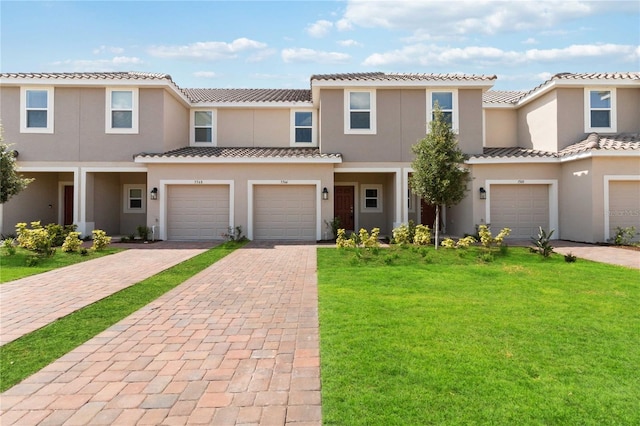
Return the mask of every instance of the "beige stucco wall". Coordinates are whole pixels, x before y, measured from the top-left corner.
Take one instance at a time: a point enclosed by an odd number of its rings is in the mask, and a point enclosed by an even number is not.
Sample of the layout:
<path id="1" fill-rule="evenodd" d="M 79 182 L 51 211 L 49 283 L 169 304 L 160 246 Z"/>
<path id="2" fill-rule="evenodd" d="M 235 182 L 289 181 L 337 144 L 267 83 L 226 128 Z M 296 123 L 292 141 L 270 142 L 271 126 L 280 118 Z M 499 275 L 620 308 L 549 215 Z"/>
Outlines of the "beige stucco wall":
<path id="1" fill-rule="evenodd" d="M 458 143 L 460 148 L 464 153 L 471 154 L 478 154 L 482 153 L 483 147 L 483 129 L 482 106 L 482 90 L 478 89 L 467 89 L 463 90 L 458 90 L 459 118 L 460 127 L 458 137 Z"/>
<path id="2" fill-rule="evenodd" d="M 597 219 L 593 216 L 595 208 L 595 202 L 598 197 L 593 186 L 598 186 L 593 173 L 593 162 L 591 158 L 561 164 L 561 173 L 560 192 L 562 196 L 560 204 L 560 219 L 561 238 L 574 241 L 584 241 L 593 242 L 597 227 Z"/>
<path id="3" fill-rule="evenodd" d="M 552 91 L 538 98 L 522 107 L 518 111 L 518 139 L 520 147 L 545 151 L 556 151 L 558 134 L 557 125 L 557 111 L 558 107 L 557 103 L 556 92 Z"/>
<path id="4" fill-rule="evenodd" d="M 164 116 L 163 121 L 163 130 L 164 136 L 162 152 L 164 152 L 179 148 L 184 147 L 189 145 L 189 117 L 190 111 L 177 99 L 168 92 L 164 92 L 163 99 L 164 99 L 163 112 Z"/>
<path id="5" fill-rule="evenodd" d="M 217 116 L 217 146 L 234 147 L 290 147 L 290 109 L 267 109 L 263 110 L 249 109 L 218 109 Z"/>
<path id="6" fill-rule="evenodd" d="M 617 89 L 616 93 L 617 97 L 618 113 L 618 133 L 636 133 L 640 132 L 640 87 L 636 88 L 631 88 Z"/>
<path id="7" fill-rule="evenodd" d="M 485 147 L 514 147 L 518 146 L 518 112 L 514 109 L 505 109 L 489 108 L 485 110 Z"/>
<path id="8" fill-rule="evenodd" d="M 557 112 L 558 146 L 557 150 L 560 150 L 570 145 L 585 139 L 587 135 L 584 131 L 584 88 L 562 88 L 557 90 Z"/>
<path id="9" fill-rule="evenodd" d="M 1 233 L 4 235 L 15 235 L 15 225 L 20 222 L 25 222 L 28 224 L 33 221 L 40 221 L 43 226 L 50 223 L 58 223 L 59 200 L 58 182 L 66 180 L 66 174 L 60 173 L 53 172 L 49 173 L 21 173 L 25 178 L 34 178 L 35 180 L 29 184 L 28 189 L 12 197 L 9 201 L 2 205 L 2 228 Z"/>
<path id="10" fill-rule="evenodd" d="M 183 164 L 148 164 L 148 188 L 156 187 L 161 188 L 160 180 L 179 180 L 186 184 L 195 184 L 195 181 L 218 180 L 234 180 L 234 226 L 241 226 L 246 236 L 248 231 L 248 179 L 255 180 L 266 180 L 280 182 L 284 181 L 291 182 L 295 180 L 321 180 L 320 188 L 327 187 L 330 191 L 329 200 L 318 200 L 321 206 L 321 227 L 323 235 L 326 230 L 325 221 L 330 222 L 333 217 L 333 164 Z M 162 192 L 156 200 L 147 200 L 147 226 L 167 226 L 160 223 L 160 212 L 161 204 L 166 211 L 166 198 Z"/>

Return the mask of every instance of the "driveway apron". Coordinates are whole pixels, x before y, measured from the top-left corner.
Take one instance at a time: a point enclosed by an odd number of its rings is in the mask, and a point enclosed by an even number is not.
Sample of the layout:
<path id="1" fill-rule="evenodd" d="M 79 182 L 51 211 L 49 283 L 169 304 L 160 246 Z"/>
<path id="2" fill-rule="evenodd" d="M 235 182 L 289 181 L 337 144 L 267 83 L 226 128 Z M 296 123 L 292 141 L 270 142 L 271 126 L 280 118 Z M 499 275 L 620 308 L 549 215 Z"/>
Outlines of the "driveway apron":
<path id="1" fill-rule="evenodd" d="M 185 248 L 156 250 L 140 249 L 133 249 L 21 279 L 0 285 L 0 345 L 3 345 L 73 312 L 184 261 L 204 251 L 205 249 Z"/>
<path id="2" fill-rule="evenodd" d="M 253 242 L 231 254 L 29 378 L 0 395 L 1 411 L 0 424 L 84 425 L 117 424 L 182 425 L 186 424 L 247 425 L 321 424 L 321 413 L 316 261 L 316 245 L 262 244 Z"/>

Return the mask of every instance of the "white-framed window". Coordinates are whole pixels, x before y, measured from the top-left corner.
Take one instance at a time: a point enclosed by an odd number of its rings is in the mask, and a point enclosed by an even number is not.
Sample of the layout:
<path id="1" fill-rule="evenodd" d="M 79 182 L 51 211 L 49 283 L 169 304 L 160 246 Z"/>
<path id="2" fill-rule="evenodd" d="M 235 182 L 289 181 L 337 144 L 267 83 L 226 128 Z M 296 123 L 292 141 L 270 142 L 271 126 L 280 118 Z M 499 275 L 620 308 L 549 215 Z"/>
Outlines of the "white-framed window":
<path id="1" fill-rule="evenodd" d="M 459 130 L 458 97 L 458 93 L 456 89 L 444 89 L 440 90 L 427 90 L 427 133 L 429 129 L 429 124 L 433 119 L 434 109 L 436 102 L 437 102 L 443 114 L 444 118 L 450 125 L 453 131 L 457 133 Z"/>
<path id="2" fill-rule="evenodd" d="M 123 187 L 123 193 L 124 197 L 123 199 L 124 213 L 146 213 L 146 185 L 142 184 L 125 184 Z"/>
<path id="3" fill-rule="evenodd" d="M 191 142 L 193 145 L 204 146 L 217 146 L 217 110 L 213 109 L 202 109 L 200 110 L 192 110 L 191 117 L 191 123 L 190 127 L 191 131 Z"/>
<path id="4" fill-rule="evenodd" d="M 106 133 L 113 133 L 138 134 L 138 88 L 127 89 L 119 88 L 106 88 L 106 106 L 105 129 Z"/>
<path id="5" fill-rule="evenodd" d="M 317 146 L 317 141 L 316 132 L 317 124 L 316 112 L 311 109 L 296 109 L 291 111 L 291 125 L 290 146 Z"/>
<path id="6" fill-rule="evenodd" d="M 382 198 L 382 185 L 374 184 L 366 184 L 361 186 L 361 212 L 366 213 L 379 213 L 383 211 Z"/>
<path id="7" fill-rule="evenodd" d="M 376 134 L 376 90 L 345 90 L 344 103 L 345 107 L 344 126 L 344 134 Z"/>
<path id="8" fill-rule="evenodd" d="M 616 93 L 615 88 L 585 88 L 585 132 L 602 132 L 613 133 L 617 131 L 616 108 Z"/>
<path id="9" fill-rule="evenodd" d="M 21 133 L 54 133 L 54 87 L 21 87 L 20 102 L 20 129 Z"/>

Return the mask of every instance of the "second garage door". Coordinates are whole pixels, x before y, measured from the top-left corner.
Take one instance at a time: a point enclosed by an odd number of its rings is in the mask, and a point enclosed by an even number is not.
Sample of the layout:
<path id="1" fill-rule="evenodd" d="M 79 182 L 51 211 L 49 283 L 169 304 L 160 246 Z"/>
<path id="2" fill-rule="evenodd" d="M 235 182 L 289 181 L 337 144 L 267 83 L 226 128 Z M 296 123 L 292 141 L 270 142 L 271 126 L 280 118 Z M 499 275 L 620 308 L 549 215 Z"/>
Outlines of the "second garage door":
<path id="1" fill-rule="evenodd" d="M 254 240 L 293 240 L 316 241 L 316 187 L 311 185 L 255 185 L 254 190 Z"/>
<path id="2" fill-rule="evenodd" d="M 520 185 L 490 185 L 490 199 L 491 203 L 490 210 L 491 229 L 495 236 L 501 229 L 507 227 L 512 230 L 509 238 L 528 239 L 538 234 L 538 227 L 541 226 L 545 231 L 549 231 L 549 185 Z"/>
<path id="3" fill-rule="evenodd" d="M 609 237 L 615 237 L 617 227 L 624 228 L 634 227 L 640 231 L 640 181 L 610 181 L 609 186 Z M 639 240 L 637 235 L 634 240 Z"/>
<path id="4" fill-rule="evenodd" d="M 184 241 L 195 240 L 218 240 L 223 238 L 223 234 L 228 232 L 229 220 L 229 186 L 223 185 L 172 185 L 167 187 L 167 200 L 168 204 L 167 219 L 167 239 L 172 240 L 180 240 Z"/>

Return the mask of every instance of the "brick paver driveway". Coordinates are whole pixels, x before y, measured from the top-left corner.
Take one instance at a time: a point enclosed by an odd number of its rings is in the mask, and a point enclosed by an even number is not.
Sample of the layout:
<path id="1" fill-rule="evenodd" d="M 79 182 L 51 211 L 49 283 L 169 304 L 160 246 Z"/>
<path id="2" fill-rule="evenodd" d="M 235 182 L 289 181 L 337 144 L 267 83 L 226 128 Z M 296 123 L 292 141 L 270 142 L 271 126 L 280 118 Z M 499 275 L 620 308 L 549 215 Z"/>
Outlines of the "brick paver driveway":
<path id="1" fill-rule="evenodd" d="M 267 244 L 254 242 L 228 256 L 31 377 L 0 395 L 2 410 L 0 422 L 3 426 L 14 424 L 119 424 L 213 424 L 217 425 L 252 424 L 321 424 L 316 262 L 316 245 Z"/>

